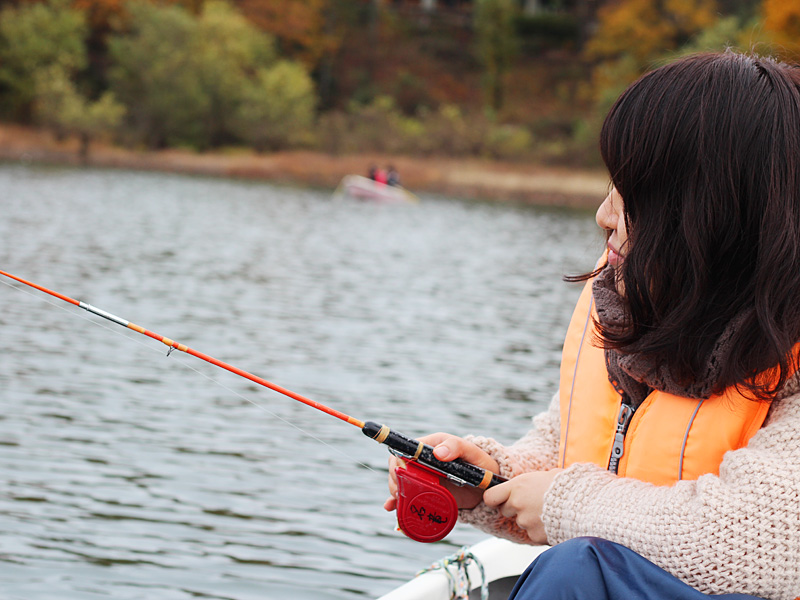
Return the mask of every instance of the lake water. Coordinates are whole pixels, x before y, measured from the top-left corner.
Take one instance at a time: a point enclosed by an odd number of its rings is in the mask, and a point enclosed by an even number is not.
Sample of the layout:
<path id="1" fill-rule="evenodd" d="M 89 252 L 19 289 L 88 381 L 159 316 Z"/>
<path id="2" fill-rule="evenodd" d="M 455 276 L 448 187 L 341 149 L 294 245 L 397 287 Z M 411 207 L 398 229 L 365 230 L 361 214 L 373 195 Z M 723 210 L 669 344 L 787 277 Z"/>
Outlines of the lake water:
<path id="1" fill-rule="evenodd" d="M 436 430 L 491 435 L 507 443 L 521 435 L 555 390 L 562 337 L 579 289 L 561 282 L 561 275 L 589 270 L 603 245 L 591 214 L 425 197 L 419 205 L 385 206 L 332 200 L 329 192 L 253 183 L 158 174 L 0 165 L 0 268 L 105 310 L 363 420 L 376 420 L 414 437 Z M 404 538 L 382 506 L 386 495 L 386 451 L 349 425 L 178 351 L 167 357 L 166 346 L 4 278 L 0 296 L 0 591 L 2 599 L 354 599 L 380 596 L 439 558 L 486 536 L 460 524 L 443 542 L 425 545 Z"/>

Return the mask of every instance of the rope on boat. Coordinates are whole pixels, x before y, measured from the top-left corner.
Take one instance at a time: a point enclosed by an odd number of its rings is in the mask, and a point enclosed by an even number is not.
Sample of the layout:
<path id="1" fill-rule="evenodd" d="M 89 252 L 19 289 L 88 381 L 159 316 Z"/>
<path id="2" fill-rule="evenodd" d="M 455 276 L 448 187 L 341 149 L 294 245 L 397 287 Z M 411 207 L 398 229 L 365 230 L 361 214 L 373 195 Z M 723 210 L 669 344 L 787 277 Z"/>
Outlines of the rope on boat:
<path id="1" fill-rule="evenodd" d="M 468 600 L 471 587 L 471 581 L 467 567 L 470 563 L 474 563 L 480 572 L 481 580 L 480 584 L 481 594 L 481 600 L 488 600 L 489 596 L 488 583 L 483 565 L 465 545 L 457 552 L 433 563 L 428 567 L 420 571 L 417 576 L 427 572 L 441 570 L 445 572 L 450 583 L 451 591 L 450 600 Z M 450 569 L 453 565 L 456 569 Z"/>

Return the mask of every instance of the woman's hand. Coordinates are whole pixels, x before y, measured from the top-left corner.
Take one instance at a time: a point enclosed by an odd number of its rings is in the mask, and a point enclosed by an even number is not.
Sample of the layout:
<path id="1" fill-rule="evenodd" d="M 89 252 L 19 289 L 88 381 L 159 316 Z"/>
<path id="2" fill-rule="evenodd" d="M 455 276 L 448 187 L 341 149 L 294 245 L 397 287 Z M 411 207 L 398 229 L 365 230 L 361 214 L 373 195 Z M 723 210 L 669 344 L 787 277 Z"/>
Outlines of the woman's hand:
<path id="1" fill-rule="evenodd" d="M 555 477 L 562 469 L 552 470 L 526 473 L 513 478 L 507 482 L 488 489 L 483 496 L 484 503 L 488 506 L 497 508 L 504 517 L 515 519 L 517 525 L 526 532 L 531 541 L 536 544 L 547 544 L 547 539 L 542 521 L 542 513 L 544 497 Z"/>
<path id="2" fill-rule="evenodd" d="M 499 473 L 499 466 L 493 458 L 477 446 L 461 438 L 444 433 L 435 433 L 418 439 L 422 442 L 434 447 L 434 456 L 441 461 L 451 461 L 458 458 L 495 473 Z M 459 487 L 442 478 L 443 485 L 453 494 L 459 508 L 474 508 L 481 500 L 483 493 L 480 489 L 469 486 Z M 389 462 L 389 489 L 391 496 L 384 504 L 385 510 L 389 511 L 396 510 L 397 484 L 395 468 L 401 465 L 401 459 L 391 455 Z"/>

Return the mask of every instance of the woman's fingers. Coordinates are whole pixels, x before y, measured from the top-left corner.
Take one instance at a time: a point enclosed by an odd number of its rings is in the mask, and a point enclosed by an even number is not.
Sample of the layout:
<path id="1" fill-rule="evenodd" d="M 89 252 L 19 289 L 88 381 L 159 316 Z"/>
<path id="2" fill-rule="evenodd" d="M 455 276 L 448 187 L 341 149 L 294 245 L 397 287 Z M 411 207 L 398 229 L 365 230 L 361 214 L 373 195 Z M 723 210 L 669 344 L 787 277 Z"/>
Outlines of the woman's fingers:
<path id="1" fill-rule="evenodd" d="M 500 514 L 507 518 L 514 519 L 517 525 L 526 532 L 533 543 L 546 543 L 547 540 L 542 519 L 542 513 L 545 495 L 552 484 L 554 478 L 560 473 L 562 469 L 554 469 L 548 471 L 532 472 L 520 475 L 507 482 L 491 488 L 484 493 L 483 502 L 488 506 L 497 508 Z"/>
<path id="2" fill-rule="evenodd" d="M 499 473 L 499 466 L 493 458 L 474 444 L 456 436 L 447 436 L 434 445 L 434 456 L 440 460 L 445 461 L 451 461 L 458 458 L 482 468 L 490 470 L 495 473 Z"/>
<path id="3" fill-rule="evenodd" d="M 507 502 L 511 494 L 513 487 L 506 482 L 505 484 L 500 484 L 488 489 L 484 494 L 483 500 L 486 505 L 490 507 L 499 507 Z M 506 516 L 514 516 L 512 515 L 503 515 Z"/>

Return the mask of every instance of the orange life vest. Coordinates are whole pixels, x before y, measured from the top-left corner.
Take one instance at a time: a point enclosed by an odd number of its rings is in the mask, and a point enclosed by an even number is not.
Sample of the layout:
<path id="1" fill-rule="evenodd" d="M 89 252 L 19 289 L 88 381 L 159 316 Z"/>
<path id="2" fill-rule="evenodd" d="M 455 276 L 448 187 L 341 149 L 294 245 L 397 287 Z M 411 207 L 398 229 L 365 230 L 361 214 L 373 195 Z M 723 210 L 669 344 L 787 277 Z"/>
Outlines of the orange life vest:
<path id="1" fill-rule="evenodd" d="M 670 485 L 681 479 L 695 479 L 706 473 L 717 474 L 724 454 L 728 451 L 743 447 L 762 425 L 769 409 L 769 403 L 747 399 L 733 387 L 720 394 L 701 401 L 658 391 L 651 392 L 632 416 L 623 440 L 616 435 L 622 399 L 609 381 L 603 348 L 598 347 L 592 315 L 596 318 L 590 280 L 583 290 L 569 325 L 562 356 L 560 382 L 560 416 L 561 420 L 559 466 L 564 467 L 574 463 L 589 462 L 608 469 L 616 437 L 623 450 L 618 466 L 617 474 L 660 485 Z"/>

